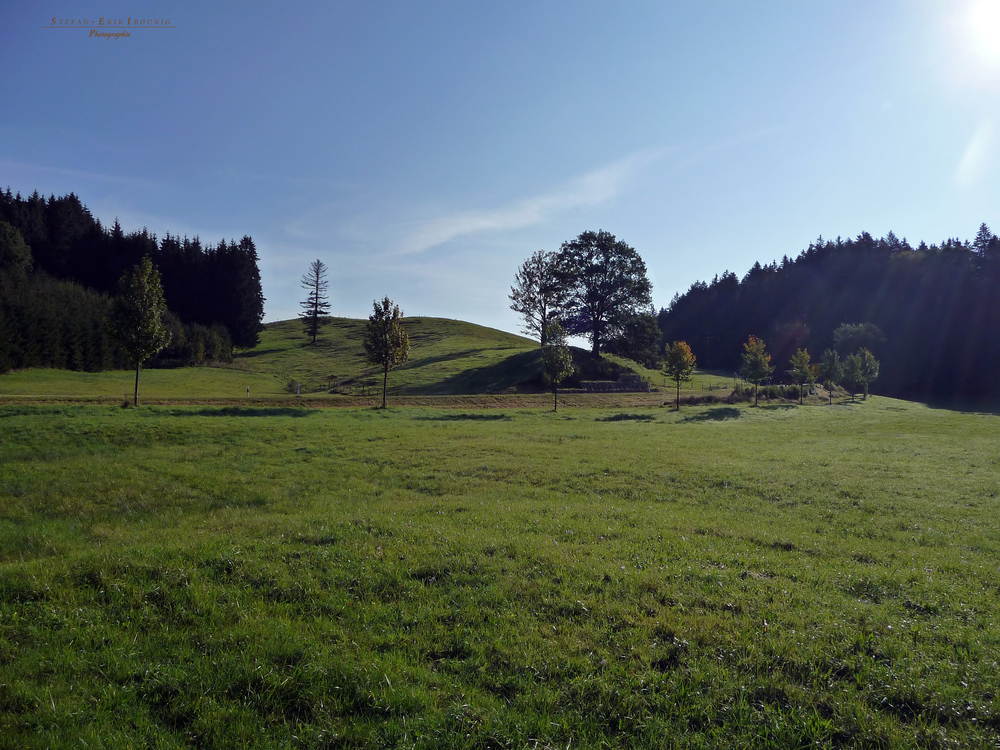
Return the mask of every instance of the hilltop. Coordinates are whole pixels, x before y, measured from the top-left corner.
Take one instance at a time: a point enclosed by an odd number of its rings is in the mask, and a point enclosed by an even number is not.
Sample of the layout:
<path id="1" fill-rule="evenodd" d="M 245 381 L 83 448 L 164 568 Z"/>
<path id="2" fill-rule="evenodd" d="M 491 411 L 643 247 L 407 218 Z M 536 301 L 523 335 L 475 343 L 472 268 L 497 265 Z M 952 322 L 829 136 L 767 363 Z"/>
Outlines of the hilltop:
<path id="1" fill-rule="evenodd" d="M 538 342 L 518 335 L 463 321 L 431 317 L 404 318 L 403 325 L 410 340 L 410 360 L 391 372 L 389 389 L 393 395 L 457 395 L 537 391 L 541 389 Z M 268 324 L 262 332 L 260 345 L 236 355 L 235 363 L 256 372 L 272 374 L 302 384 L 303 392 L 330 391 L 354 396 L 381 383 L 381 370 L 367 364 L 362 346 L 366 320 L 335 317 L 321 328 L 316 345 L 309 344 L 298 319 Z M 615 378 L 620 371 L 637 372 L 651 380 L 656 374 L 629 360 L 606 354 L 598 364 L 585 350 L 572 348 L 575 364 L 584 379 Z"/>
<path id="2" fill-rule="evenodd" d="M 391 372 L 390 390 L 397 395 L 442 395 L 505 391 L 535 376 L 538 344 L 527 338 L 466 322 L 432 317 L 412 317 L 402 322 L 411 343 L 410 360 Z M 256 372 L 272 374 L 300 383 L 306 392 L 331 390 L 347 394 L 355 394 L 381 381 L 379 368 L 371 367 L 366 361 L 362 345 L 366 321 L 362 319 L 333 318 L 320 329 L 316 345 L 309 344 L 298 319 L 266 324 L 257 346 L 237 354 L 233 361 Z"/>

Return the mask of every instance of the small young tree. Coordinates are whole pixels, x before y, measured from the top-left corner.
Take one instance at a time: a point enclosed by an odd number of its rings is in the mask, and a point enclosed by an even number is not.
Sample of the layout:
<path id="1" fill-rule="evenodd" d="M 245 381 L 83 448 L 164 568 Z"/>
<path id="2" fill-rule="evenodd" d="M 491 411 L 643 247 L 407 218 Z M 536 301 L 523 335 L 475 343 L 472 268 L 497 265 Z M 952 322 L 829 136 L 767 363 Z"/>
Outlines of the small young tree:
<path id="1" fill-rule="evenodd" d="M 833 349 L 827 349 L 822 356 L 820 367 L 820 376 L 823 380 L 824 386 L 828 392 L 831 406 L 832 402 L 833 389 L 840 383 L 843 378 L 843 366 L 837 351 Z"/>
<path id="2" fill-rule="evenodd" d="M 303 322 L 305 333 L 311 337 L 311 343 L 316 344 L 319 327 L 328 320 L 330 305 L 327 295 L 328 283 L 326 277 L 327 267 L 318 259 L 310 264 L 307 274 L 302 277 L 301 282 L 302 287 L 308 291 L 306 300 L 299 303 L 303 309 L 299 319 Z"/>
<path id="3" fill-rule="evenodd" d="M 772 358 L 766 351 L 766 345 L 763 341 L 752 334 L 744 345 L 745 352 L 742 356 L 742 363 L 740 374 L 745 380 L 754 384 L 755 390 L 754 406 L 758 406 L 758 389 L 761 382 L 769 378 L 775 368 L 770 363 Z"/>
<path id="4" fill-rule="evenodd" d="M 675 403 L 677 412 L 679 409 L 679 390 L 681 381 L 690 381 L 696 366 L 696 358 L 686 341 L 674 342 L 670 348 L 663 366 L 662 371 L 666 377 L 675 380 L 676 386 L 676 396 Z"/>
<path id="5" fill-rule="evenodd" d="M 558 401 L 557 396 L 557 390 L 559 383 L 572 374 L 574 370 L 571 353 L 566 343 L 566 332 L 557 322 L 550 322 L 547 327 L 545 336 L 546 342 L 543 346 L 541 355 L 543 370 L 543 379 L 552 386 L 554 398 L 554 412 L 557 412 Z"/>
<path id="6" fill-rule="evenodd" d="M 402 326 L 402 314 L 398 307 L 386 296 L 381 302 L 373 301 L 374 312 L 369 318 L 363 344 L 369 363 L 382 367 L 384 372 L 382 409 L 386 408 L 386 398 L 387 378 L 389 370 L 408 360 L 409 346 L 408 337 Z"/>
<path id="7" fill-rule="evenodd" d="M 857 352 L 860 359 L 862 382 L 864 389 L 864 400 L 868 397 L 870 384 L 878 379 L 880 363 L 868 349 L 862 348 Z"/>
<path id="8" fill-rule="evenodd" d="M 842 384 L 850 394 L 852 402 L 855 402 L 857 393 L 864 390 L 864 380 L 863 365 L 861 356 L 858 353 L 848 356 L 844 363 L 843 371 Z"/>
<path id="9" fill-rule="evenodd" d="M 139 374 L 142 363 L 165 347 L 170 342 L 170 333 L 163 318 L 167 311 L 159 273 L 149 256 L 145 256 L 139 265 L 124 274 L 119 281 L 119 292 L 113 302 L 109 324 L 111 333 L 135 363 L 136 372 L 134 396 L 134 406 L 138 403 Z"/>
<path id="10" fill-rule="evenodd" d="M 800 404 L 803 404 L 803 391 L 806 384 L 814 382 L 814 375 L 808 351 L 800 348 L 796 352 L 790 359 L 790 373 L 794 382 L 799 386 Z"/>

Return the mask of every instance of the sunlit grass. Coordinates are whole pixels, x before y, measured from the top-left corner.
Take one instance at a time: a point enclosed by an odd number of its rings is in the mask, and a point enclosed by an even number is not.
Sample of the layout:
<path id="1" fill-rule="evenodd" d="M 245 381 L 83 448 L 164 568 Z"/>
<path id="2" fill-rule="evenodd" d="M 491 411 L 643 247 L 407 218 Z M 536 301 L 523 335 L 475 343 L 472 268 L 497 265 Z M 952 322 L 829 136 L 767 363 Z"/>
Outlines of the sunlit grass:
<path id="1" fill-rule="evenodd" d="M 269 374 L 213 367 L 190 367 L 173 369 L 144 369 L 140 372 L 139 396 L 155 400 L 161 399 L 246 398 L 248 387 L 251 398 L 288 394 L 286 383 Z M 50 369 L 34 369 L 0 374 L 0 396 L 19 396 L 43 399 L 81 399 L 115 401 L 133 397 L 135 385 L 135 371 L 109 371 L 93 373 Z"/>
<path id="2" fill-rule="evenodd" d="M 997 741 L 998 628 L 997 417 L 956 413 L 878 398 L 857 405 L 603 410 L 337 410 L 168 407 L 131 410 L 93 406 L 0 406 L 0 746 L 324 746 L 513 747 L 987 746 Z"/>

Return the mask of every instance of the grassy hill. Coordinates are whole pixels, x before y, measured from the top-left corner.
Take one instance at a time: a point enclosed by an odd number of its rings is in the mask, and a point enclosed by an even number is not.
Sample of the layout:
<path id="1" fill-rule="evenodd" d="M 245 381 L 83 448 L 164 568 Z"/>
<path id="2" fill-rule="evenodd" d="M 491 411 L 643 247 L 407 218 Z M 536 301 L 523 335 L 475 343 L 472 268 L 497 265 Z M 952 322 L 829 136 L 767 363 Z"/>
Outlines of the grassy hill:
<path id="1" fill-rule="evenodd" d="M 381 369 L 368 365 L 361 347 L 366 320 L 335 318 L 322 328 L 315 346 L 310 343 L 297 319 L 267 324 L 257 347 L 238 353 L 230 366 L 143 370 L 140 381 L 140 398 L 149 401 L 245 400 L 248 387 L 251 398 L 271 401 L 289 398 L 300 383 L 303 396 L 311 399 L 374 395 L 381 391 Z M 467 322 L 439 318 L 417 317 L 403 320 L 410 342 L 410 359 L 390 374 L 389 389 L 391 397 L 529 393 L 541 390 L 538 343 L 527 338 Z M 118 400 L 131 394 L 135 375 L 130 371 L 89 373 L 54 370 L 28 370 L 0 375 L 0 397 L 9 399 L 88 400 Z M 659 373 L 624 358 L 606 355 L 596 363 L 585 350 L 573 349 L 579 375 L 565 385 L 576 388 L 581 380 L 613 379 L 621 369 L 637 372 L 659 389 L 673 394 L 673 386 Z M 694 381 L 685 385 L 681 392 L 691 396 L 712 389 L 731 387 L 732 379 L 721 374 L 699 373 Z"/>
<path id="2" fill-rule="evenodd" d="M 514 388 L 518 382 L 531 379 L 535 373 L 537 343 L 523 337 L 470 323 L 448 319 L 415 317 L 404 320 L 404 327 L 410 340 L 410 359 L 390 374 L 390 389 L 396 395 L 422 395 L 497 392 Z M 335 318 L 322 328 L 315 345 L 310 344 L 297 319 L 269 324 L 261 334 L 261 344 L 237 356 L 237 362 L 257 372 L 273 373 L 302 384 L 305 391 L 329 390 L 350 394 L 381 383 L 381 370 L 367 364 L 362 346 L 366 320 Z"/>

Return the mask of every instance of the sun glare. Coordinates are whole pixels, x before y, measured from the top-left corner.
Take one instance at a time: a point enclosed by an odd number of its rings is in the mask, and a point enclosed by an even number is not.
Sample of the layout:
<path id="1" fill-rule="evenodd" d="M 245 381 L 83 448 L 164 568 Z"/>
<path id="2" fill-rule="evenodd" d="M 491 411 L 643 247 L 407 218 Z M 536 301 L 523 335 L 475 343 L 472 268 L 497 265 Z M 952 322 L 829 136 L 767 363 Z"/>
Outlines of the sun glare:
<path id="1" fill-rule="evenodd" d="M 976 0 L 969 6 L 964 19 L 966 47 L 971 56 L 984 70 L 980 71 L 991 77 L 1000 75 L 1000 0 Z"/>

